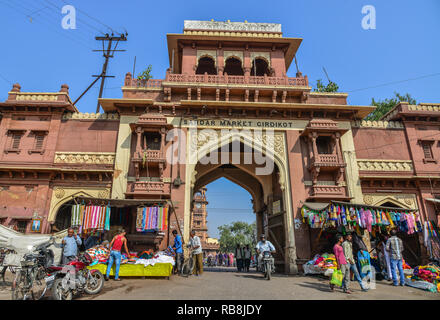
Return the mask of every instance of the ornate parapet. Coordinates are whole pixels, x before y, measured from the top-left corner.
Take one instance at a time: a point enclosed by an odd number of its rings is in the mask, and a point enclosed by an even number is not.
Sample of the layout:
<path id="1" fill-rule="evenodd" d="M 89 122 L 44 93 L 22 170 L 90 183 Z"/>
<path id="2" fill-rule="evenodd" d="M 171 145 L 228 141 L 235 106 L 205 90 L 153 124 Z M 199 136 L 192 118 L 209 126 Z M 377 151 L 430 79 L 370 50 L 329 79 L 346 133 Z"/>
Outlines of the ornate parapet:
<path id="1" fill-rule="evenodd" d="M 440 104 L 422 104 L 418 105 L 408 105 L 408 110 L 411 111 L 427 111 L 436 112 L 440 112 Z"/>
<path id="2" fill-rule="evenodd" d="M 55 155 L 54 163 L 59 164 L 82 164 L 103 165 L 113 165 L 115 160 L 115 153 L 105 152 L 56 152 Z"/>
<path id="3" fill-rule="evenodd" d="M 368 128 L 387 129 L 403 129 L 404 127 L 402 122 L 396 121 L 367 121 L 364 120 L 360 121 L 353 121 L 352 123 L 352 127 L 357 128 Z"/>
<path id="4" fill-rule="evenodd" d="M 394 171 L 413 172 L 413 165 L 412 161 L 404 160 L 385 160 L 363 159 L 357 159 L 358 167 L 359 171 Z"/>
<path id="5" fill-rule="evenodd" d="M 115 113 L 81 113 L 77 112 L 79 113 L 64 113 L 62 119 L 65 120 L 119 120 L 119 114 Z"/>

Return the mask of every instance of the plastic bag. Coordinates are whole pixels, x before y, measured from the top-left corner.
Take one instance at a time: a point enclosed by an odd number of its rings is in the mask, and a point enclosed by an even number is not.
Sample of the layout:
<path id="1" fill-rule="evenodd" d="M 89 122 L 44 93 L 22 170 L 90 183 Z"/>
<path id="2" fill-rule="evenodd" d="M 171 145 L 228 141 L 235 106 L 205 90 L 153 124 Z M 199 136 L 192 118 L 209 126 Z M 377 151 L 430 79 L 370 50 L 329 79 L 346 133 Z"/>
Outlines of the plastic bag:
<path id="1" fill-rule="evenodd" d="M 333 273 L 332 276 L 330 283 L 340 287 L 342 286 L 343 276 L 343 274 L 341 270 L 336 269 Z"/>

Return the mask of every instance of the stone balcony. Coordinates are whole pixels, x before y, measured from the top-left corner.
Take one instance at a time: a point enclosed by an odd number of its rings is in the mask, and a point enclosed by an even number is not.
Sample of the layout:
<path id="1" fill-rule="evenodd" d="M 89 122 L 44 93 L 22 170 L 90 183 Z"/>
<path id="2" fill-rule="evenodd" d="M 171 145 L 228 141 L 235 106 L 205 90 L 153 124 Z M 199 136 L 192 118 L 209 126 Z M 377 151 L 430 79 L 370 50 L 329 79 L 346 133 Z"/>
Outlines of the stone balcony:
<path id="1" fill-rule="evenodd" d="M 136 153 L 132 160 L 134 162 L 143 162 L 145 158 L 147 163 L 148 162 L 157 163 L 162 163 L 166 164 L 166 160 L 164 154 L 161 150 L 142 150 L 142 151 L 136 154 Z"/>
<path id="2" fill-rule="evenodd" d="M 315 185 L 311 187 L 310 192 L 310 198 L 320 198 L 341 199 L 345 199 L 347 198 L 346 191 L 346 187 L 344 186 L 330 185 Z"/>
<path id="3" fill-rule="evenodd" d="M 162 88 L 165 84 L 169 86 L 194 84 L 199 85 L 222 85 L 251 86 L 288 87 L 308 87 L 309 85 L 307 76 L 303 77 L 281 77 L 259 76 L 235 76 L 224 74 L 226 75 L 210 75 L 206 74 L 200 75 L 178 74 L 174 74 L 167 72 L 166 76 L 164 80 L 159 79 L 141 80 L 133 78 L 130 73 L 126 75 L 124 86 L 126 87 L 151 88 Z"/>
<path id="4" fill-rule="evenodd" d="M 343 162 L 339 161 L 338 156 L 335 154 L 319 154 L 315 156 L 310 165 L 311 168 L 334 169 L 339 168 L 343 168 L 347 165 Z"/>
<path id="5" fill-rule="evenodd" d="M 129 182 L 127 186 L 127 190 L 126 194 L 129 195 L 170 195 L 169 185 L 164 183 L 163 181 L 137 181 L 135 182 Z"/>

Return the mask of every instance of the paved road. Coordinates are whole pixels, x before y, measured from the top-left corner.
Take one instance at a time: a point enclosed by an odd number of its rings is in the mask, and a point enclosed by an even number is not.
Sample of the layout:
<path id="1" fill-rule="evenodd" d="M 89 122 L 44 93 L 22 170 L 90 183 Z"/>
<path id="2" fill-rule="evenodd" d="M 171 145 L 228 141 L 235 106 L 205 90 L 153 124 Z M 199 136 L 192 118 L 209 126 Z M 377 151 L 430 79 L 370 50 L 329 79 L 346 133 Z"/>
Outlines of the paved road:
<path id="1" fill-rule="evenodd" d="M 102 300 L 111 299 L 124 300 L 165 299 L 214 300 L 218 299 L 233 300 L 242 300 L 246 299 L 257 300 L 286 299 L 333 299 L 356 300 L 360 299 L 373 300 L 377 299 L 381 300 L 394 299 L 401 300 L 405 299 L 440 300 L 440 294 L 407 287 L 393 287 L 387 281 L 378 282 L 376 289 L 365 293 L 361 292 L 358 284 L 352 282 L 353 295 L 346 295 L 337 289 L 333 293 L 329 291 L 328 280 L 310 276 L 296 276 L 274 275 L 271 281 L 264 280 L 262 275 L 254 272 L 248 273 L 238 273 L 229 268 L 228 272 L 206 272 L 200 277 L 194 277 L 184 278 L 173 275 L 170 280 L 149 278 L 143 279 L 124 278 L 121 282 L 110 281 L 106 282 L 103 291 L 97 296 L 84 296 L 78 299 L 87 300 Z M 10 299 L 10 287 L 0 286 L 0 299 Z"/>

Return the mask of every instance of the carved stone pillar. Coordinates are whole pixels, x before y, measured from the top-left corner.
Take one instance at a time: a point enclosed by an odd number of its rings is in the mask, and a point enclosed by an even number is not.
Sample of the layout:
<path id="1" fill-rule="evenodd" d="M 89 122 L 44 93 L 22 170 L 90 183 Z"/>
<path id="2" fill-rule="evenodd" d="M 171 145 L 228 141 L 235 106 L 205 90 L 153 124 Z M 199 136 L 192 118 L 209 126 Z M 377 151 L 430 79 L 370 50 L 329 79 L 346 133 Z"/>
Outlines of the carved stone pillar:
<path id="1" fill-rule="evenodd" d="M 343 162 L 342 157 L 342 155 L 340 147 L 340 138 L 341 134 L 338 132 L 334 134 L 336 135 L 335 136 L 336 152 L 339 164 Z"/>
<path id="2" fill-rule="evenodd" d="M 136 128 L 137 139 L 136 148 L 136 152 L 139 158 L 141 155 L 141 150 L 142 152 L 141 144 L 142 130 L 139 126 L 138 128 Z"/>
<path id="3" fill-rule="evenodd" d="M 258 102 L 259 94 L 259 90 L 255 90 L 254 97 L 254 102 Z"/>
<path id="4" fill-rule="evenodd" d="M 314 161 L 318 161 L 319 156 L 318 153 L 316 141 L 318 136 L 319 135 L 315 132 L 313 132 L 312 135 L 312 146 L 314 157 Z"/>
<path id="5" fill-rule="evenodd" d="M 139 180 L 140 175 L 139 162 L 136 162 L 134 165 L 135 171 L 135 175 L 136 181 L 140 181 Z"/>

